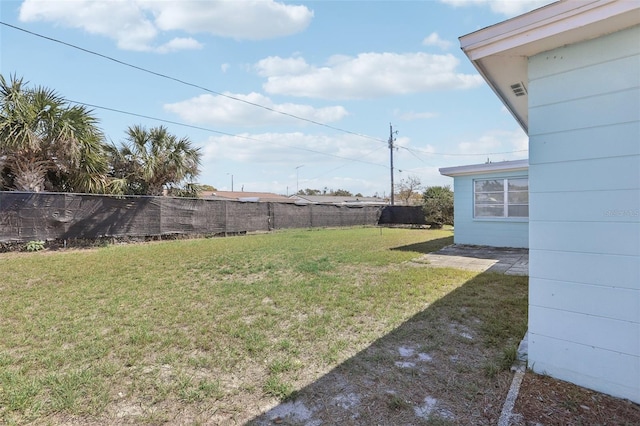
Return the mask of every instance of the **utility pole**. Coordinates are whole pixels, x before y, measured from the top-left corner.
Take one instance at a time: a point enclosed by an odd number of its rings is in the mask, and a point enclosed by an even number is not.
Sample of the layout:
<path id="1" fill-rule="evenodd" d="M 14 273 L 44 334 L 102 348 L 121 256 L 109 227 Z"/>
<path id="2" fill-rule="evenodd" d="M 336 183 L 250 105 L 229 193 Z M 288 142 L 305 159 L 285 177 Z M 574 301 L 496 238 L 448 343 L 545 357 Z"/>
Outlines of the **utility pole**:
<path id="1" fill-rule="evenodd" d="M 298 186 L 299 180 L 299 171 L 298 173 L 299 168 L 303 167 L 305 165 L 300 165 L 296 167 L 295 166 L 296 174 L 296 195 L 298 194 L 299 190 L 299 184 Z"/>
<path id="2" fill-rule="evenodd" d="M 391 184 L 391 188 L 390 205 L 394 206 L 394 173 L 393 156 L 394 144 L 393 146 L 394 140 L 394 133 L 397 134 L 397 131 L 394 132 L 390 122 L 390 134 L 388 143 L 390 151 L 390 170 Z"/>
<path id="3" fill-rule="evenodd" d="M 233 175 L 232 173 L 228 173 L 226 174 L 231 176 L 231 190 L 233 193 L 234 189 L 234 182 Z"/>

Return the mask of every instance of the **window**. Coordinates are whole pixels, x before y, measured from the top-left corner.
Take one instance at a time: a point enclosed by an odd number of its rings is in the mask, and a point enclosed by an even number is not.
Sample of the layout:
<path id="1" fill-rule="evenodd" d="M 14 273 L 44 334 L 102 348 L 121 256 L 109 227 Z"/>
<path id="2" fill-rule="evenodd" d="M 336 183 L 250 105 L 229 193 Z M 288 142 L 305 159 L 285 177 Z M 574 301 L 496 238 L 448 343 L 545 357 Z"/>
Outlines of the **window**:
<path id="1" fill-rule="evenodd" d="M 496 179 L 474 180 L 474 217 L 481 218 L 527 218 L 529 214 L 528 195 L 528 178 L 510 178 L 506 179 Z"/>

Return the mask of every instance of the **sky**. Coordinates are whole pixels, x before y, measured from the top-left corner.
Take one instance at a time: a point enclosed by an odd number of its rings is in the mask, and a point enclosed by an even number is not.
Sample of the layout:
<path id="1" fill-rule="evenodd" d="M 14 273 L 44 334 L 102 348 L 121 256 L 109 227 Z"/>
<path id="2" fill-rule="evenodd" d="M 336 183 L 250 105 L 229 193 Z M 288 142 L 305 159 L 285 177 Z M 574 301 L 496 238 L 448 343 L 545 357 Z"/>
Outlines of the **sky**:
<path id="1" fill-rule="evenodd" d="M 47 86 L 70 101 L 90 105 L 109 143 L 122 144 L 128 126 L 165 126 L 178 137 L 186 137 L 202 151 L 201 173 L 195 181 L 224 190 L 268 192 L 291 195 L 303 189 L 343 190 L 368 196 L 389 196 L 391 188 L 391 153 L 389 140 L 393 129 L 393 176 L 396 184 L 417 178 L 423 186 L 452 185 L 453 179 L 439 175 L 438 168 L 527 158 L 527 136 L 459 48 L 459 37 L 547 4 L 550 0 L 314 1 L 239 0 L 39 0 L 1 1 L 0 8 L 0 72 L 5 78 L 14 74 L 35 86 Z"/>

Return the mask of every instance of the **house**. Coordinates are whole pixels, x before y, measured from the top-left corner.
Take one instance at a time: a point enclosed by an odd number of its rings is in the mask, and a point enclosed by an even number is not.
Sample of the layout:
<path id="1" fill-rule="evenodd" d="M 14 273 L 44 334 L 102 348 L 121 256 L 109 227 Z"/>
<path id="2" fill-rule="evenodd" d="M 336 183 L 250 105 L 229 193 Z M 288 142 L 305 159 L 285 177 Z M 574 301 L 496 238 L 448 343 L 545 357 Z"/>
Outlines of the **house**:
<path id="1" fill-rule="evenodd" d="M 528 248 L 529 229 L 528 220 L 529 213 L 528 196 L 528 160 L 517 160 L 444 168 L 440 169 L 440 174 L 454 178 L 454 223 L 455 229 L 454 244 L 485 245 L 499 247 L 509 247 Z"/>
<path id="2" fill-rule="evenodd" d="M 298 204 L 324 204 L 347 205 L 351 206 L 374 205 L 389 205 L 388 201 L 380 198 L 374 197 L 341 196 L 321 195 L 300 195 L 296 194 L 289 197 Z"/>
<path id="3" fill-rule="evenodd" d="M 589 388 L 640 403 L 640 2 L 623 0 L 560 1 L 461 37 L 462 50 L 529 136 L 529 254 L 530 258 L 528 364 L 533 370 Z"/>
<path id="4" fill-rule="evenodd" d="M 227 191 L 203 191 L 200 195 L 201 198 L 218 200 L 252 202 L 270 202 L 291 203 L 291 200 L 285 196 L 272 193 L 262 192 Z"/>

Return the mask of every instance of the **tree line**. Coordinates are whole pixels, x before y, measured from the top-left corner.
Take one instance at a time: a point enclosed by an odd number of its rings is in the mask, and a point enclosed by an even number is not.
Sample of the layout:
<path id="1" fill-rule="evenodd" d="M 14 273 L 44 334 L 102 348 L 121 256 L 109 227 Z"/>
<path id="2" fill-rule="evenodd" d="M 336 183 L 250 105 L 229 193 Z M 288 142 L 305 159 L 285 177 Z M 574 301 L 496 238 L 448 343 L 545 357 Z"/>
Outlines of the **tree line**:
<path id="1" fill-rule="evenodd" d="M 177 196 L 196 196 L 200 188 L 192 180 L 199 175 L 202 153 L 185 137 L 180 138 L 172 134 L 163 126 L 148 128 L 138 125 L 130 126 L 126 131 L 126 138 L 119 145 L 108 143 L 92 110 L 82 105 L 73 105 L 53 90 L 41 86 L 31 87 L 22 79 L 12 75 L 8 80 L 0 73 L 0 190 L 12 190 L 34 192 L 46 191 L 130 195 L 162 195 L 164 191 Z"/>
<path id="2" fill-rule="evenodd" d="M 426 222 L 430 224 L 432 228 L 439 228 L 446 224 L 453 225 L 454 215 L 454 199 L 453 192 L 449 186 L 430 186 L 424 187 L 418 177 L 414 176 L 410 176 L 402 180 L 396 185 L 395 192 L 396 197 L 405 205 L 421 205 L 423 208 Z"/>

